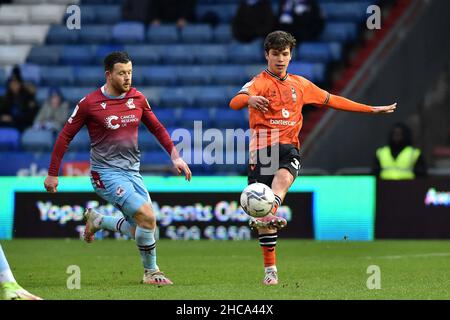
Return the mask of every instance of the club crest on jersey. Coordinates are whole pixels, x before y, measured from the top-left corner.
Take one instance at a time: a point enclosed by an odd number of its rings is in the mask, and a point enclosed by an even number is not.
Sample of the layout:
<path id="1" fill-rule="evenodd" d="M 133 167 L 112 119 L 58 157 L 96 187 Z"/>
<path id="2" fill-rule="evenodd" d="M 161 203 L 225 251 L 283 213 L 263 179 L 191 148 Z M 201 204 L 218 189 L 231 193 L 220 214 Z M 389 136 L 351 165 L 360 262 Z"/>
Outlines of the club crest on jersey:
<path id="1" fill-rule="evenodd" d="M 120 186 L 118 186 L 116 190 L 116 194 L 118 197 L 122 197 L 125 193 L 127 191 Z"/>
<path id="2" fill-rule="evenodd" d="M 130 109 L 134 109 L 136 107 L 133 101 L 134 100 L 133 98 L 129 98 L 127 102 L 126 103 L 127 107 Z"/>
<path id="3" fill-rule="evenodd" d="M 101 105 L 102 108 L 105 109 L 106 109 L 106 102 L 102 102 Z"/>
<path id="4" fill-rule="evenodd" d="M 297 100 L 297 95 L 295 90 L 292 86 L 291 88 L 292 98 L 293 102 L 296 102 Z"/>

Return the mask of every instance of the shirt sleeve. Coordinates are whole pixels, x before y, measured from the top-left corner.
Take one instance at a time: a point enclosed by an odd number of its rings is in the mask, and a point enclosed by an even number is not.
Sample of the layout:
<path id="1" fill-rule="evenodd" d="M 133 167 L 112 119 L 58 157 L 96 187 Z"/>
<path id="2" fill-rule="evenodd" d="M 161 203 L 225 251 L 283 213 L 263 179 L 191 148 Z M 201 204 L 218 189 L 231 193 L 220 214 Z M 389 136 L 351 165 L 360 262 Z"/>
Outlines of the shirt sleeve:
<path id="1" fill-rule="evenodd" d="M 258 80 L 258 78 L 254 77 L 253 79 L 245 84 L 232 99 L 229 104 L 230 108 L 236 110 L 238 110 L 248 106 L 249 95 L 250 96 L 256 96 L 261 95 L 262 91 L 261 89 L 261 85 Z"/>
<path id="2" fill-rule="evenodd" d="M 67 121 L 59 135 L 55 143 L 52 153 L 48 173 L 49 176 L 58 176 L 61 163 L 64 155 L 67 150 L 69 145 L 73 138 L 86 123 L 88 107 L 84 97 L 76 106 L 72 114 Z"/>
<path id="3" fill-rule="evenodd" d="M 172 156 L 172 152 L 176 152 L 176 149 L 174 148 L 174 144 L 169 135 L 166 129 L 160 122 L 152 110 L 147 100 L 144 97 L 143 110 L 142 121 L 149 131 L 156 137 L 159 142 L 164 148 L 169 155 Z"/>
<path id="4" fill-rule="evenodd" d="M 326 91 L 320 88 L 310 81 L 305 79 L 306 83 L 306 84 L 303 91 L 303 99 L 305 104 L 307 104 L 324 105 L 328 103 L 330 96 L 330 94 Z"/>

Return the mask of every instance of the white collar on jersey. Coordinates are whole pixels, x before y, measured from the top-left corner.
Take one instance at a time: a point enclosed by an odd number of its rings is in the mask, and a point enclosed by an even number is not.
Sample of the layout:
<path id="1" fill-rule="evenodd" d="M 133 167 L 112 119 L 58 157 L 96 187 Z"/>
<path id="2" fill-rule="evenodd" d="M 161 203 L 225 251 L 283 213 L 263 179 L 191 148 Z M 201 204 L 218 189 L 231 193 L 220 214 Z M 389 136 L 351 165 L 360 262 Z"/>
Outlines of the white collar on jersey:
<path id="1" fill-rule="evenodd" d="M 126 92 L 119 96 L 113 96 L 109 95 L 106 91 L 106 84 L 102 86 L 101 89 L 102 94 L 109 99 L 121 99 L 125 97 L 127 93 L 128 92 Z"/>

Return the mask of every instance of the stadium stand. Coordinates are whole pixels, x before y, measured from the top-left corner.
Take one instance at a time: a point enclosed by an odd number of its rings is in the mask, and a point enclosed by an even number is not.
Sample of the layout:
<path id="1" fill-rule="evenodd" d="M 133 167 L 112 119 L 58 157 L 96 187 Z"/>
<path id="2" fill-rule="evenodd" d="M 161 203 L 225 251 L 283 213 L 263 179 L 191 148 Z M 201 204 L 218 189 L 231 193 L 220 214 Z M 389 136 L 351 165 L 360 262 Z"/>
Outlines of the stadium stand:
<path id="1" fill-rule="evenodd" d="M 167 127 L 175 128 L 180 126 L 191 128 L 194 120 L 202 120 L 204 128 L 247 127 L 247 115 L 228 110 L 229 99 L 253 76 L 265 68 L 261 39 L 248 44 L 233 41 L 230 25 L 237 6 L 238 0 L 199 0 L 196 9 L 198 23 L 189 24 L 180 31 L 175 24 L 164 24 L 157 26 L 148 26 L 136 21 L 124 21 L 121 16 L 121 0 L 84 0 L 80 1 L 62 0 L 17 0 L 12 4 L 0 5 L 0 94 L 12 65 L 19 64 L 25 79 L 37 86 L 37 100 L 42 104 L 49 86 L 60 86 L 65 98 L 74 106 L 83 96 L 103 83 L 104 73 L 101 63 L 104 56 L 113 50 L 126 50 L 133 59 L 134 67 L 133 73 L 134 83 L 148 98 L 156 113 Z M 331 65 L 341 60 L 345 54 L 347 45 L 358 39 L 360 27 L 366 16 L 365 9 L 370 2 L 363 0 L 319 0 L 327 22 L 323 33 L 317 42 L 300 43 L 290 67 L 291 72 L 298 73 L 320 85 L 327 85 Z M 31 130 L 24 133 L 21 139 L 21 146 L 14 142 L 17 137 L 11 132 L 6 135 L 12 139 L 0 142 L 1 149 L 11 145 L 11 150 L 50 151 L 54 140 L 53 136 Z M 162 150 L 158 143 L 140 130 L 139 139 L 143 153 L 143 163 L 148 159 L 152 163 L 168 163 L 161 156 L 149 157 Z M 78 3 L 82 10 L 82 29 L 69 30 L 65 25 L 67 4 Z M 81 131 L 73 141 L 69 153 L 86 153 L 88 149 L 86 131 Z M 217 17 L 217 24 L 204 23 L 211 14 Z M 231 174 L 234 170 L 230 169 L 226 172 Z M 274 1 L 274 9 L 278 3 Z"/>

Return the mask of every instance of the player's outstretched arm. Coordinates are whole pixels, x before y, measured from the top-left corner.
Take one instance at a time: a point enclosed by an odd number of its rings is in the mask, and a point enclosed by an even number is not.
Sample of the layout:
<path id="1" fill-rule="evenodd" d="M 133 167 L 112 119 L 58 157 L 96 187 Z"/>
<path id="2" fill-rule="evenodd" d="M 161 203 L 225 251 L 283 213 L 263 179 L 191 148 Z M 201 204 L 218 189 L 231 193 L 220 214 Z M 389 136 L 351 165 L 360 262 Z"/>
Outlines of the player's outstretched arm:
<path id="1" fill-rule="evenodd" d="M 346 98 L 336 95 L 329 95 L 328 101 L 325 104 L 325 105 L 334 109 L 339 110 L 354 112 L 373 113 L 391 113 L 395 111 L 397 103 L 389 105 L 383 106 L 370 106 L 356 102 Z"/>
<path id="2" fill-rule="evenodd" d="M 372 112 L 375 113 L 391 113 L 395 111 L 397 104 L 398 103 L 395 103 L 390 105 L 384 106 L 372 106 Z"/>

